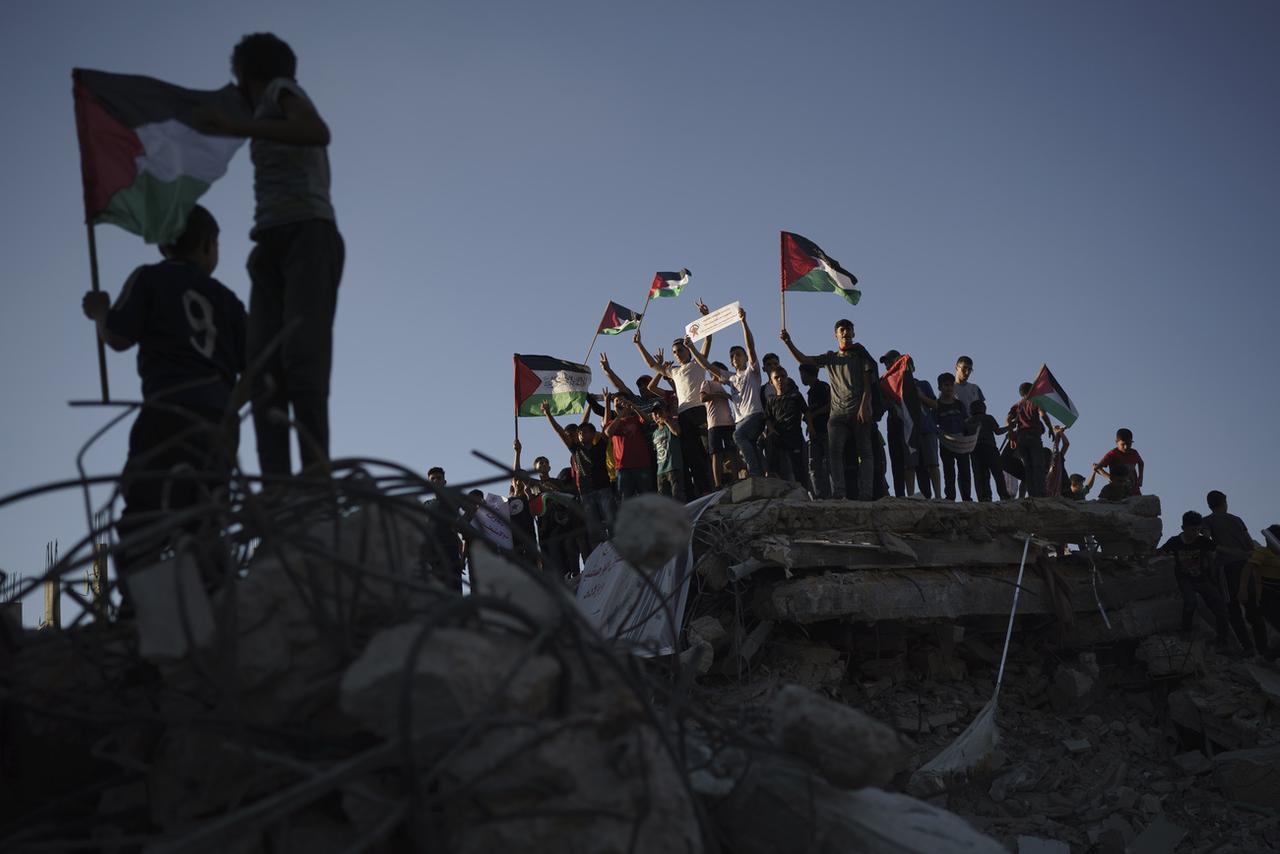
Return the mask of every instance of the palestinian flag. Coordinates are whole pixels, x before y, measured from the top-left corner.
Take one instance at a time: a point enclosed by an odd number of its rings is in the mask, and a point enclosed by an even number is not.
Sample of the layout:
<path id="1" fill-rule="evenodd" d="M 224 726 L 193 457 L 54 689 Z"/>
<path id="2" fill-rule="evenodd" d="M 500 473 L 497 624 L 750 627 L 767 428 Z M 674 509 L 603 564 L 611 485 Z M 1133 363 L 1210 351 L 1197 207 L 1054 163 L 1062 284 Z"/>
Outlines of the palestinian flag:
<path id="1" fill-rule="evenodd" d="M 1029 394 L 1029 399 L 1052 417 L 1056 418 L 1066 427 L 1070 427 L 1078 418 L 1078 410 L 1046 365 L 1042 365 Z"/>
<path id="2" fill-rule="evenodd" d="M 653 280 L 649 294 L 649 298 L 672 297 L 678 296 L 690 279 L 690 272 L 686 267 L 677 272 L 657 272 Z"/>
<path id="3" fill-rule="evenodd" d="M 627 331 L 637 329 L 640 323 L 641 315 L 612 301 L 608 305 L 596 334 L 615 335 Z"/>
<path id="4" fill-rule="evenodd" d="M 86 220 L 90 223 L 112 223 L 143 237 L 146 242 L 164 244 L 174 241 L 184 230 L 189 212 L 213 181 L 221 177 L 244 139 L 203 134 L 192 128 L 191 118 L 196 109 L 211 108 L 232 115 L 245 113 L 243 99 L 232 84 L 215 91 L 190 90 L 146 77 L 77 69 L 73 70 L 73 92 L 84 189 Z"/>
<path id="5" fill-rule="evenodd" d="M 858 280 L 837 262 L 824 253 L 816 244 L 800 235 L 783 231 L 781 235 L 781 257 L 782 291 L 835 292 L 852 305 L 858 304 L 862 293 L 855 288 Z"/>
<path id="6" fill-rule="evenodd" d="M 548 402 L 552 415 L 583 413 L 588 405 L 591 371 L 587 366 L 541 355 L 514 355 L 515 410 L 519 417 L 537 417 L 542 415 L 541 405 Z"/>
<path id="7" fill-rule="evenodd" d="M 883 396 L 889 400 L 901 418 L 903 438 L 907 445 L 914 448 L 911 438 L 915 425 L 909 409 L 905 404 L 905 385 L 911 377 L 910 365 L 911 359 L 910 354 L 903 354 L 893 362 L 879 381 Z"/>

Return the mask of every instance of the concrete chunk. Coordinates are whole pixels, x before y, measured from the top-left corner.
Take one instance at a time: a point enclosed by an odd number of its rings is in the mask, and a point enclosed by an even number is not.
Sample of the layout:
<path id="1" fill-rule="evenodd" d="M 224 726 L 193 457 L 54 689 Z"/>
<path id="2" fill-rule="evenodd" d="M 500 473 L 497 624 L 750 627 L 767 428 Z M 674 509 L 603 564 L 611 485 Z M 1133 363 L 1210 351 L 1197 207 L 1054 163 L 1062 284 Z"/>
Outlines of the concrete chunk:
<path id="1" fill-rule="evenodd" d="M 783 687 L 771 700 L 769 710 L 772 720 L 772 739 L 777 746 L 806 761 L 833 785 L 849 789 L 885 785 L 893 778 L 903 757 L 903 744 L 893 729 L 854 708 L 825 698 L 813 691 L 793 684 Z"/>

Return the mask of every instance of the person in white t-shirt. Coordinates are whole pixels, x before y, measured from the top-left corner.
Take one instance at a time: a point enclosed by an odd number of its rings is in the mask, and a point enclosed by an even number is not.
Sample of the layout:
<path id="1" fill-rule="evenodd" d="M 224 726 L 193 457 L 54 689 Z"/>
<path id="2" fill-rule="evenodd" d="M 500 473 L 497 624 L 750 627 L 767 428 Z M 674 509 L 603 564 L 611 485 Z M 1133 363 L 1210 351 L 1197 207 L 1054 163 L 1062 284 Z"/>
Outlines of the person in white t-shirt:
<path id="1" fill-rule="evenodd" d="M 675 362 L 662 363 L 661 350 L 656 358 L 646 350 L 638 330 L 632 338 L 649 369 L 669 378 L 674 384 L 677 397 L 677 419 L 683 459 L 687 474 L 686 494 L 691 500 L 711 491 L 713 487 L 708 463 L 706 410 L 701 397 L 701 386 L 706 377 L 705 358 L 711 347 L 711 336 L 707 336 L 702 347 L 702 364 L 694 360 L 695 351 L 685 339 L 675 339 L 672 349 Z M 701 315 L 709 314 L 709 309 L 700 299 L 696 304 Z"/>
<path id="2" fill-rule="evenodd" d="M 734 438 L 750 476 L 762 476 L 764 472 L 763 461 L 759 446 L 759 440 L 766 424 L 762 398 L 760 365 L 756 355 L 753 336 L 746 319 L 745 309 L 739 308 L 739 320 L 743 329 L 745 347 L 735 346 L 730 349 L 730 361 L 736 372 L 729 379 L 733 394 L 735 425 Z M 695 356 L 703 368 L 708 367 L 705 356 Z"/>

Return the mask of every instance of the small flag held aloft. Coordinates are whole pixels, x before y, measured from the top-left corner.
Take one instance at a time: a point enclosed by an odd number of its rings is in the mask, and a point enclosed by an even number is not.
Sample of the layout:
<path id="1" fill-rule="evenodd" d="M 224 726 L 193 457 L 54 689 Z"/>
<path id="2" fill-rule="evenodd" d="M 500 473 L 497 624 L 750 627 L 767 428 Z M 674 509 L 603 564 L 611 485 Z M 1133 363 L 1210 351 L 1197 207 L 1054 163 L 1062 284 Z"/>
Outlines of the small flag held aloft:
<path id="1" fill-rule="evenodd" d="M 677 297 L 689 281 L 691 274 L 686 267 L 677 272 L 657 272 L 651 285 L 649 299 L 665 297 Z"/>
<path id="2" fill-rule="evenodd" d="M 641 315 L 628 308 L 611 301 L 608 305 L 598 328 L 597 334 L 616 335 L 628 331 L 637 329 L 640 323 Z"/>
<path id="3" fill-rule="evenodd" d="M 1066 427 L 1070 427 L 1078 419 L 1079 414 L 1073 402 L 1052 374 L 1046 365 L 1042 365 L 1029 393 L 1029 399 L 1046 413 L 1056 418 Z"/>

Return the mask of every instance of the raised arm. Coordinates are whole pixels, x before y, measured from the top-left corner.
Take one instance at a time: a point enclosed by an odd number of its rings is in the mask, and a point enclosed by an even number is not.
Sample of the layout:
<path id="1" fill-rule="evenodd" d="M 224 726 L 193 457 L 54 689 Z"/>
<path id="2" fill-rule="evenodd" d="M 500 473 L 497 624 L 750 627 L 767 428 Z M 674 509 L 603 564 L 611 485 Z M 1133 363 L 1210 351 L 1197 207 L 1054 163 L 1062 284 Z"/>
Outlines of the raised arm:
<path id="1" fill-rule="evenodd" d="M 647 350 L 642 343 L 641 334 L 638 330 L 633 337 L 633 341 L 650 370 L 659 371 L 661 370 L 659 363 Z"/>
<path id="2" fill-rule="evenodd" d="M 329 146 L 331 136 L 329 128 L 312 105 L 292 92 L 286 90 L 279 93 L 278 104 L 285 118 L 260 118 L 230 114 L 216 109 L 201 109 L 196 111 L 192 118 L 197 129 L 209 134 L 241 137 L 301 146 Z"/>
<path id="3" fill-rule="evenodd" d="M 803 364 L 816 365 L 817 363 L 814 358 L 802 353 L 795 347 L 787 330 L 783 327 L 779 336 L 793 357 L 798 363 Z"/>
<path id="4" fill-rule="evenodd" d="M 704 359 L 708 357 L 711 347 L 713 335 L 707 335 L 702 346 L 702 355 Z M 696 307 L 698 308 L 700 315 L 705 316 L 709 313 L 709 309 L 700 298 L 696 303 Z"/>
<path id="5" fill-rule="evenodd" d="M 758 370 L 759 366 L 756 353 L 753 334 L 747 322 L 745 310 L 740 307 L 738 311 L 738 316 L 743 329 L 745 346 L 748 357 L 748 363 L 751 370 Z"/>
<path id="6" fill-rule="evenodd" d="M 625 391 L 627 386 L 616 373 L 612 371 L 607 354 L 602 352 L 600 355 L 600 363 L 603 370 L 610 381 L 619 391 Z"/>
<path id="7" fill-rule="evenodd" d="M 693 348 L 691 340 L 685 336 L 684 344 L 695 363 L 708 372 L 714 372 L 713 368 L 710 364 L 706 353 L 697 350 Z"/>
<path id="8" fill-rule="evenodd" d="M 665 374 L 660 371 L 656 371 L 649 380 L 647 385 L 648 389 L 656 395 L 660 395 L 659 385 Z"/>
<path id="9" fill-rule="evenodd" d="M 558 423 L 550 411 L 550 405 L 544 402 L 541 407 L 542 412 L 549 422 L 558 436 L 568 449 L 572 450 L 572 443 L 564 429 Z"/>

